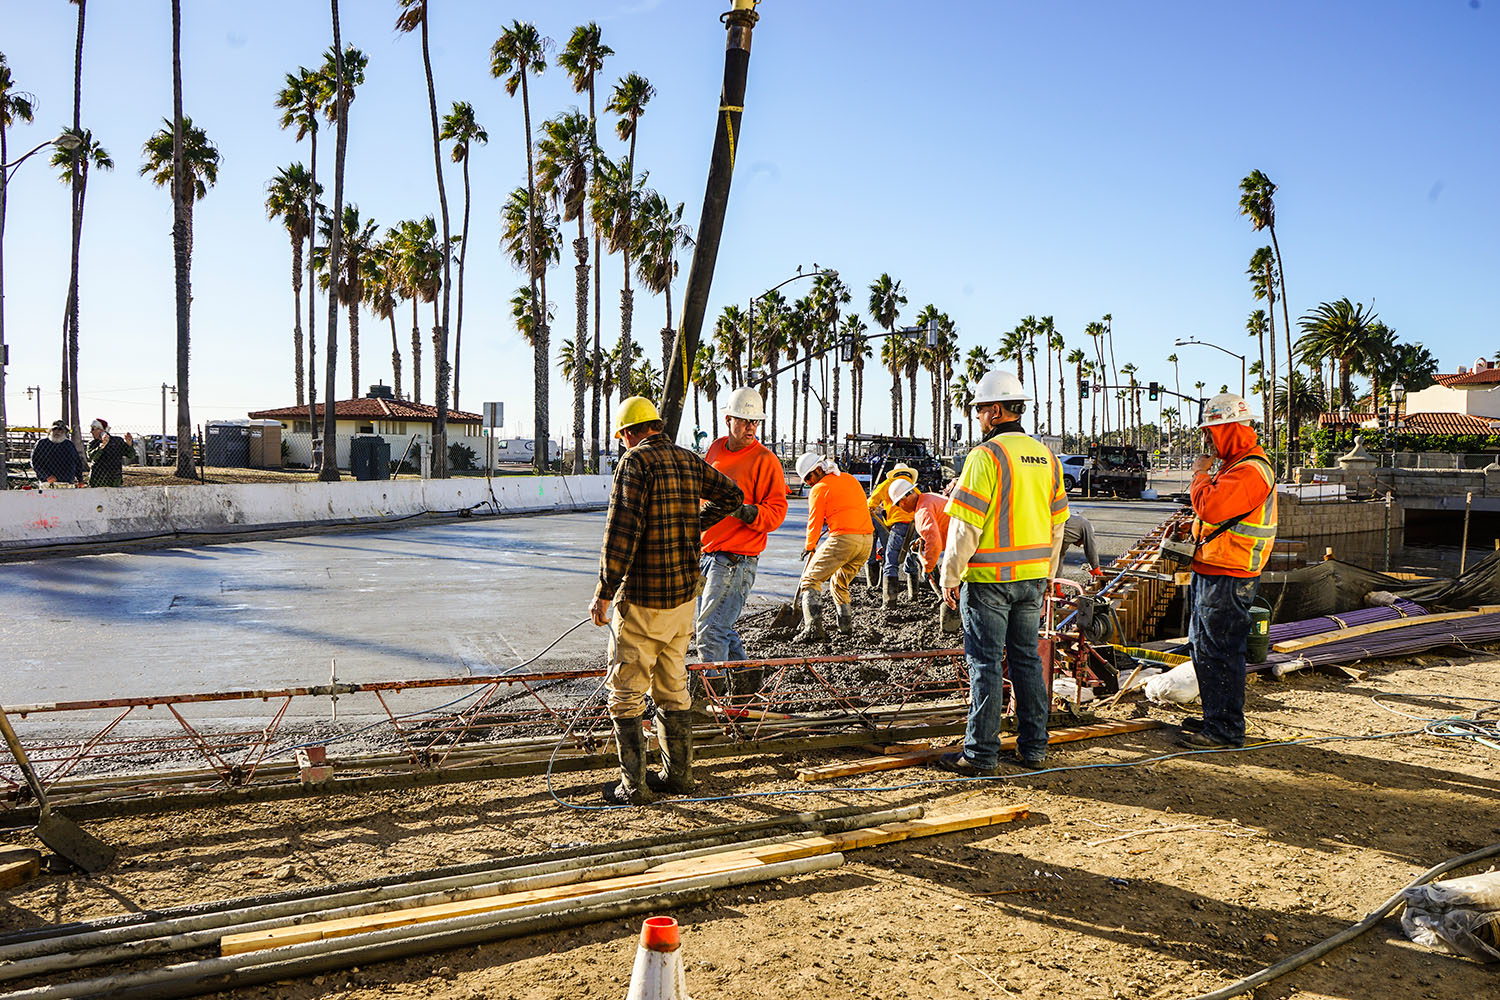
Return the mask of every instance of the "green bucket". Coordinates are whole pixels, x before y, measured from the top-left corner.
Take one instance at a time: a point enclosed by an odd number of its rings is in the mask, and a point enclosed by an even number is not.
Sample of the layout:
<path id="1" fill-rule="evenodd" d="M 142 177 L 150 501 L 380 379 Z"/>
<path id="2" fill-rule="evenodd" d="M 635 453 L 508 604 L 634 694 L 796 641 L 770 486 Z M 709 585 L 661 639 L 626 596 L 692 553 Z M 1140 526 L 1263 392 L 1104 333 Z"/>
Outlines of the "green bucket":
<path id="1" fill-rule="evenodd" d="M 1251 622 L 1246 649 L 1246 662 L 1251 663 L 1260 663 L 1266 660 L 1269 650 L 1269 630 L 1272 612 L 1270 607 L 1257 598 L 1250 609 Z"/>

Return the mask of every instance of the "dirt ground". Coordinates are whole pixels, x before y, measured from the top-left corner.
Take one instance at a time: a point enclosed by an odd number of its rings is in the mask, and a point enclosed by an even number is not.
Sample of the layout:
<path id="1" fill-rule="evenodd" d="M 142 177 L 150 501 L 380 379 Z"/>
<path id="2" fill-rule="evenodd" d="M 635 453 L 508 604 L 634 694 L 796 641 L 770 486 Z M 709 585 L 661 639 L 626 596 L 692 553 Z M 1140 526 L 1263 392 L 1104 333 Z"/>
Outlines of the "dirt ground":
<path id="1" fill-rule="evenodd" d="M 1028 803 L 1032 815 L 1025 822 L 850 852 L 843 868 L 719 893 L 706 907 L 680 912 L 689 989 L 698 997 L 916 998 L 941 996 L 1110 998 L 1191 996 L 1268 965 L 1342 929 L 1432 864 L 1500 839 L 1500 769 L 1495 751 L 1469 741 L 1408 734 L 1386 739 L 1271 746 L 1236 754 L 1190 755 L 1133 766 L 1008 775 L 999 780 L 931 782 L 938 772 L 911 769 L 837 780 L 814 794 L 660 805 L 624 811 L 575 811 L 554 801 L 541 778 L 171 814 L 88 824 L 93 832 L 122 849 L 116 868 L 98 879 L 50 875 L 0 895 L 0 926 L 8 929 L 403 871 L 845 804 L 923 803 L 931 816 L 986 805 Z M 623 996 L 640 923 L 631 919 L 226 994 L 240 998 L 563 998 Z M 1247 707 L 1253 736 L 1278 740 L 1419 730 L 1423 724 L 1380 707 L 1371 696 L 1411 716 L 1438 717 L 1497 706 L 1454 697 L 1497 698 L 1495 653 L 1446 652 L 1373 665 L 1362 683 L 1306 674 L 1251 683 Z M 1495 968 L 1428 952 L 1406 941 L 1392 919 L 1356 942 L 1256 992 L 1258 998 L 1441 998 L 1493 996 Z M 853 750 L 799 757 L 757 756 L 699 764 L 703 796 L 810 789 L 794 777 L 799 764 L 848 758 Z M 1172 728 L 1053 748 L 1054 766 L 1124 765 L 1172 752 Z M 592 805 L 606 773 L 559 776 L 558 795 Z M 1181 712 L 1129 703 L 1106 714 L 1177 719 Z M 34 846 L 29 833 L 9 832 L 4 841 Z"/>

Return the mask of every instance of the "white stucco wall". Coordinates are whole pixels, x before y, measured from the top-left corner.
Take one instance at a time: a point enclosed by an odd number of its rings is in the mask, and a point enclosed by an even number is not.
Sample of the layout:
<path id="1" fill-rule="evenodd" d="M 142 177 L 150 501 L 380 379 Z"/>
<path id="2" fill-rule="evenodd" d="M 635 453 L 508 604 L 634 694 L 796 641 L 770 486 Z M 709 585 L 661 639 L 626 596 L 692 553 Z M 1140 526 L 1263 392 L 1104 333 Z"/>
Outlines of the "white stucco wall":
<path id="1" fill-rule="evenodd" d="M 1500 417 L 1500 386 L 1487 389 L 1461 389 L 1435 385 L 1407 395 L 1405 405 L 1405 414 L 1431 412 L 1463 413 L 1481 417 Z"/>

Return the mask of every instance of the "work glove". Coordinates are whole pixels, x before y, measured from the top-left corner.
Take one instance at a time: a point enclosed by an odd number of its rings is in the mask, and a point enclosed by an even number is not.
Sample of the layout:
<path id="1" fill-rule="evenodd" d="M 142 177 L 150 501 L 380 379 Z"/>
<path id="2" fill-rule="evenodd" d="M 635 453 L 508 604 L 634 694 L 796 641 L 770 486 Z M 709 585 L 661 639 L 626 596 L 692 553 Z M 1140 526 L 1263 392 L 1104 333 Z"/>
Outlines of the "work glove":
<path id="1" fill-rule="evenodd" d="M 758 515 L 758 506 L 753 504 L 743 504 L 731 515 L 747 525 L 752 524 Z"/>
<path id="2" fill-rule="evenodd" d="M 1103 568 L 1096 567 L 1090 569 L 1090 575 L 1096 579 L 1102 579 L 1105 575 Z"/>
<path id="3" fill-rule="evenodd" d="M 801 561 L 805 563 L 809 558 L 812 554 L 814 550 L 810 549 L 805 549 L 802 554 Z"/>

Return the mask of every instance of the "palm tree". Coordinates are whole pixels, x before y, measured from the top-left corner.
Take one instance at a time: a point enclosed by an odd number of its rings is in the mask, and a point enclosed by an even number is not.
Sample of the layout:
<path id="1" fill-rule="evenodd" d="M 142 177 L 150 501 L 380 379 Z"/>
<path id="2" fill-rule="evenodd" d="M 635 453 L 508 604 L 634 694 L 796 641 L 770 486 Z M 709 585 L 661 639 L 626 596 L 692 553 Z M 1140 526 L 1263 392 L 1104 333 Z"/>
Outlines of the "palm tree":
<path id="1" fill-rule="evenodd" d="M 1126 403 L 1132 443 L 1138 446 L 1140 417 L 1139 412 L 1139 396 L 1135 374 L 1138 369 L 1133 363 L 1128 362 L 1120 369 L 1127 376 L 1127 383 L 1130 387 Z"/>
<path id="2" fill-rule="evenodd" d="M 903 361 L 900 348 L 895 346 L 895 338 L 891 337 L 901 308 L 907 301 L 906 296 L 902 294 L 900 281 L 893 280 L 888 273 L 882 273 L 869 287 L 868 311 L 874 321 L 886 331 L 887 335 L 881 351 L 881 361 L 892 372 L 892 435 L 899 435 L 900 405 L 899 376 Z"/>
<path id="3" fill-rule="evenodd" d="M 713 340 L 718 355 L 724 358 L 730 380 L 730 389 L 738 389 L 744 382 L 744 373 L 741 355 L 745 351 L 744 314 L 737 304 L 731 304 L 724 307 L 715 324 Z"/>
<path id="4" fill-rule="evenodd" d="M 543 135 L 538 148 L 539 189 L 552 197 L 560 208 L 563 222 L 577 220 L 578 236 L 572 243 L 577 261 L 575 299 L 576 341 L 575 353 L 580 357 L 588 353 L 587 305 L 589 277 L 589 243 L 585 233 L 585 202 L 589 189 L 590 171 L 597 158 L 590 123 L 576 109 L 543 123 Z M 580 365 L 575 367 L 573 436 L 574 440 L 574 474 L 582 474 L 584 470 L 584 415 L 585 378 L 589 370 L 588 366 Z"/>
<path id="5" fill-rule="evenodd" d="M 834 346 L 843 308 L 852 301 L 851 291 L 836 271 L 830 271 L 813 278 L 813 299 L 819 332 L 820 349 Z M 833 379 L 832 406 L 825 409 L 824 420 L 828 425 L 823 435 L 837 441 L 837 416 L 840 406 L 840 366 L 835 364 L 832 371 Z M 820 367 L 825 371 L 830 358 L 825 352 L 820 359 Z"/>
<path id="6" fill-rule="evenodd" d="M 974 394 L 973 388 L 966 374 L 959 374 L 953 381 L 950 392 L 951 402 L 965 415 L 967 430 L 967 442 L 969 446 L 973 446 L 973 408 Z"/>
<path id="7" fill-rule="evenodd" d="M 1100 318 L 1104 326 L 1106 338 L 1109 346 L 1110 360 L 1110 365 L 1114 370 L 1114 382 L 1119 383 L 1120 368 L 1115 357 L 1112 329 L 1112 314 L 1106 314 Z M 1123 408 L 1124 402 L 1123 395 L 1117 395 L 1121 406 L 1120 430 L 1123 435 L 1125 421 Z"/>
<path id="8" fill-rule="evenodd" d="M 412 400 L 420 405 L 422 396 L 421 361 L 421 334 L 418 307 L 420 302 L 435 303 L 442 279 L 442 269 L 437 242 L 437 227 L 432 215 L 418 220 L 404 220 L 386 235 L 394 251 L 391 261 L 401 296 L 412 303 Z"/>
<path id="9" fill-rule="evenodd" d="M 716 430 L 717 400 L 720 388 L 719 364 L 713 344 L 700 344 L 694 363 L 692 374 L 692 384 L 694 388 L 694 415 L 695 429 L 701 429 L 702 425 L 698 404 L 698 395 L 700 391 L 708 398 L 710 413 L 710 439 Z"/>
<path id="10" fill-rule="evenodd" d="M 1303 333 L 1296 343 L 1298 355 L 1304 363 L 1312 364 L 1325 358 L 1337 361 L 1341 405 L 1353 405 L 1352 374 L 1369 354 L 1373 325 L 1378 317 L 1359 303 L 1353 303 L 1346 297 L 1332 303 L 1324 302 L 1298 320 Z M 1301 400 L 1301 392 L 1293 392 L 1290 397 L 1295 405 Z"/>
<path id="11" fill-rule="evenodd" d="M 611 239 L 621 250 L 623 261 L 623 284 L 621 294 L 621 348 L 619 354 L 622 365 L 630 365 L 632 354 L 630 349 L 633 308 L 633 293 L 631 289 L 631 257 L 636 243 L 633 216 L 637 203 L 633 196 L 636 143 L 639 121 L 655 92 L 647 78 L 631 72 L 619 80 L 606 107 L 607 111 L 619 116 L 615 132 L 622 141 L 628 141 L 629 148 L 623 170 L 619 176 L 623 189 Z M 630 369 L 622 367 L 618 379 L 622 402 L 629 392 Z"/>
<path id="12" fill-rule="evenodd" d="M 915 436 L 916 389 L 916 375 L 919 368 L 928 367 L 930 374 L 935 375 L 936 370 L 941 364 L 941 359 L 924 341 L 910 345 L 912 349 L 907 353 L 906 369 L 910 384 L 910 393 L 909 436 Z M 913 323 L 920 328 L 935 327 L 939 325 L 941 314 L 934 304 L 928 303 L 919 312 Z M 936 404 L 931 407 L 934 424 L 934 438 L 937 434 L 936 419 Z"/>
<path id="13" fill-rule="evenodd" d="M 376 317 L 389 322 L 392 339 L 392 353 L 393 393 L 397 399 L 403 398 L 401 386 L 402 365 L 395 316 L 402 290 L 399 269 L 399 249 L 396 229 L 388 229 L 384 237 L 372 250 L 367 260 L 368 272 L 365 282 L 365 303 Z"/>
<path id="14" fill-rule="evenodd" d="M 1025 332 L 1021 324 L 1016 327 L 1003 333 L 1001 339 L 998 350 L 999 357 L 1007 361 L 1015 360 L 1017 375 L 1023 385 L 1025 381 L 1024 362 L 1026 339 Z"/>
<path id="15" fill-rule="evenodd" d="M 848 340 L 853 345 L 853 358 L 850 367 L 851 394 L 853 398 L 853 411 L 851 425 L 852 433 L 857 434 L 861 432 L 865 361 L 874 354 L 865 335 L 868 328 L 856 312 L 846 315 L 840 328 L 840 337 Z"/>
<path id="16" fill-rule="evenodd" d="M 69 420 L 74 432 L 75 445 L 82 446 L 78 422 L 77 363 L 79 344 L 79 285 L 78 276 L 82 226 L 88 176 L 91 170 L 113 170 L 114 163 L 108 152 L 92 135 L 91 131 L 67 129 L 62 132 L 77 141 L 71 150 L 55 149 L 51 157 L 51 164 L 58 169 L 61 182 L 70 185 L 73 195 L 74 209 L 72 257 L 65 315 L 66 345 L 63 369 L 63 418 Z"/>
<path id="17" fill-rule="evenodd" d="M 497 79 L 503 77 L 507 94 L 513 98 L 519 86 L 522 96 L 527 169 L 526 208 L 532 214 L 525 231 L 534 232 L 536 228 L 535 166 L 529 105 L 528 74 L 539 75 L 547 69 L 546 53 L 552 42 L 539 34 L 533 24 L 514 20 L 493 45 L 491 53 L 491 74 Z M 550 434 L 548 412 L 548 363 L 549 341 L 545 292 L 538 294 L 539 266 L 536 256 L 535 240 L 527 239 L 525 243 L 528 252 L 527 269 L 532 291 L 531 304 L 538 312 L 539 321 L 534 335 L 534 418 L 535 468 L 538 473 L 545 472 Z"/>
<path id="18" fill-rule="evenodd" d="M 193 125 L 191 118 L 182 115 L 180 105 L 180 0 L 173 0 L 174 90 L 174 120 L 164 120 L 164 128 L 150 137 L 143 146 L 144 160 L 139 172 L 160 187 L 170 186 L 174 204 L 174 270 L 176 274 L 178 441 L 191 438 L 191 424 L 187 402 L 189 373 L 192 231 L 192 207 L 216 181 L 220 157 L 217 149 L 202 129 Z M 188 479 L 194 474 L 191 449 L 179 449 L 177 474 Z"/>
<path id="19" fill-rule="evenodd" d="M 268 219 L 281 218 L 290 238 L 292 247 L 292 285 L 294 293 L 294 376 L 297 406 L 305 404 L 305 373 L 301 308 L 303 244 L 308 240 L 311 230 L 308 206 L 310 201 L 311 179 L 305 167 L 298 161 L 280 170 L 267 187 L 266 207 Z"/>
<path id="20" fill-rule="evenodd" d="M 575 27 L 558 59 L 558 64 L 569 76 L 576 94 L 587 92 L 589 96 L 589 133 L 594 156 L 589 176 L 597 174 L 601 151 L 598 144 L 596 109 L 596 75 L 602 70 L 605 59 L 614 54 L 612 49 L 601 42 L 601 30 L 595 22 Z M 599 470 L 602 351 L 601 346 L 601 301 L 602 235 L 595 218 L 593 249 L 593 358 L 591 366 L 591 434 L 594 468 Z"/>
<path id="21" fill-rule="evenodd" d="M 1248 335 L 1257 339 L 1259 348 L 1258 390 L 1261 394 L 1263 407 L 1263 423 L 1271 441 L 1275 441 L 1274 425 L 1272 424 L 1271 401 L 1272 393 L 1267 389 L 1271 384 L 1271 379 L 1266 377 L 1267 370 L 1266 363 L 1265 336 L 1267 329 L 1267 315 L 1264 309 L 1256 309 L 1249 314 L 1246 325 Z M 1268 370 L 1274 376 L 1275 366 Z"/>
<path id="22" fill-rule="evenodd" d="M 322 74 L 300 66 L 296 74 L 286 73 L 283 89 L 278 93 L 275 106 L 282 110 L 280 125 L 281 129 L 296 128 L 296 140 L 310 139 L 308 202 L 307 216 L 310 240 L 312 222 L 319 214 L 318 196 L 323 188 L 316 182 L 317 152 L 317 134 L 319 127 L 319 113 L 323 105 L 327 82 Z M 317 398 L 316 365 L 316 275 L 310 253 L 308 261 L 307 385 L 308 417 L 312 441 L 319 440 L 319 429 L 314 416 Z"/>
<path id="23" fill-rule="evenodd" d="M 580 354 L 574 342 L 565 340 L 560 344 L 558 366 L 564 380 L 579 384 L 592 377 L 592 360 L 590 352 L 585 350 Z"/>
<path id="24" fill-rule="evenodd" d="M 1052 434 L 1052 393 L 1051 388 L 1052 356 L 1054 349 L 1060 350 L 1062 345 L 1061 338 L 1057 332 L 1053 316 L 1043 316 L 1038 323 L 1037 332 L 1040 336 L 1046 351 L 1046 376 L 1045 383 L 1047 387 L 1046 418 L 1047 435 Z M 1061 379 L 1061 357 L 1059 353 L 1059 375 Z"/>
<path id="25" fill-rule="evenodd" d="M 326 116 L 336 127 L 334 178 L 332 216 L 342 218 L 344 176 L 348 129 L 348 111 L 356 87 L 363 82 L 366 59 L 356 48 L 343 48 L 340 32 L 339 0 L 330 0 L 333 43 L 325 58 L 324 75 L 328 82 Z M 337 328 L 338 294 L 328 296 L 328 320 L 325 341 L 325 401 L 323 429 L 324 448 L 318 480 L 326 482 L 338 481 L 340 477 L 337 461 L 336 434 L 336 404 Z M 342 229 L 335 225 L 331 230 L 329 259 L 334 262 L 341 260 Z M 437 460 L 442 461 L 446 457 L 440 454 Z M 440 441 L 439 435 L 435 434 L 435 443 Z"/>
<path id="26" fill-rule="evenodd" d="M 1247 272 L 1251 282 L 1254 299 L 1267 301 L 1266 319 L 1270 338 L 1269 362 L 1271 382 L 1274 385 L 1277 368 L 1276 351 L 1275 306 L 1277 294 L 1277 281 L 1275 264 L 1271 247 L 1261 247 L 1252 254 Z M 1270 439 L 1273 443 L 1277 441 L 1276 423 L 1277 415 L 1273 394 L 1267 394 L 1270 403 L 1269 418 L 1266 425 Z"/>
<path id="27" fill-rule="evenodd" d="M 635 230 L 636 276 L 651 293 L 665 295 L 666 323 L 662 331 L 663 355 L 663 372 L 669 363 L 687 363 L 686 359 L 669 358 L 673 340 L 671 294 L 671 284 L 678 272 L 677 251 L 692 245 L 691 229 L 681 222 L 684 206 L 680 201 L 674 209 L 657 192 L 643 192 Z"/>
<path id="28" fill-rule="evenodd" d="M 770 425 L 770 446 L 779 456 L 779 387 L 780 377 L 777 373 L 781 351 L 784 347 L 789 310 L 781 291 L 771 291 L 760 297 L 760 303 L 757 334 L 751 347 L 755 354 L 751 368 L 752 373 L 762 366 L 768 371 L 769 390 L 766 394 Z"/>
<path id="29" fill-rule="evenodd" d="M 34 99 L 32 95 L 15 89 L 11 71 L 6 62 L 4 54 L 0 52 L 0 165 L 8 161 L 6 130 L 17 122 L 32 122 L 34 115 Z M 0 356 L 6 353 L 4 329 L 3 241 L 5 224 L 7 178 L 0 171 Z M 6 442 L 8 431 L 4 399 L 5 391 L 5 364 L 0 362 L 0 442 Z M 0 472 L 0 489 L 8 489 L 8 477 Z M 5 451 L 0 445 L 0 454 Z"/>
<path id="30" fill-rule="evenodd" d="M 349 342 L 351 377 L 351 399 L 361 396 L 361 383 L 359 373 L 359 305 L 367 299 L 367 283 L 371 275 L 371 260 L 376 252 L 376 223 L 372 220 L 361 220 L 358 206 L 352 203 L 345 206 L 341 220 L 340 260 L 330 261 L 332 241 L 332 219 L 326 215 L 320 221 L 320 232 L 325 243 L 313 250 L 318 259 L 317 265 L 322 272 L 320 288 L 326 292 L 331 288 L 348 310 Z"/>
<path id="31" fill-rule="evenodd" d="M 648 398 L 659 398 L 663 388 L 663 373 L 653 367 L 649 359 L 643 359 L 632 373 L 632 394 L 644 396 Z"/>
<path id="32" fill-rule="evenodd" d="M 453 161 L 461 164 L 464 193 L 464 205 L 459 247 L 456 314 L 454 328 L 452 399 L 454 409 L 460 409 L 461 345 L 464 311 L 465 266 L 467 254 L 471 200 L 470 173 L 469 169 L 471 148 L 474 143 L 485 145 L 488 141 L 487 132 L 477 120 L 472 105 L 463 101 L 456 101 L 443 120 L 440 138 L 453 143 L 450 156 Z"/>
<path id="33" fill-rule="evenodd" d="M 1275 281 L 1280 287 L 1289 379 L 1295 366 L 1295 361 L 1284 279 L 1284 264 L 1276 234 L 1274 196 L 1278 187 L 1258 168 L 1241 180 L 1240 187 L 1239 212 L 1250 219 L 1253 231 L 1269 230 L 1275 257 Z M 1286 411 L 1289 454 L 1298 451 L 1299 425 L 1296 409 Z M 1297 397 L 1294 392 L 1289 398 L 1295 403 Z M 1276 404 L 1273 400 L 1273 418 Z"/>
<path id="34" fill-rule="evenodd" d="M 1085 367 L 1087 363 L 1086 356 L 1083 350 L 1079 348 L 1074 348 L 1067 354 L 1066 361 L 1075 367 L 1077 384 L 1082 384 L 1086 374 Z M 1079 436 L 1081 441 L 1084 435 L 1083 402 L 1083 394 L 1080 390 L 1077 399 Z"/>

